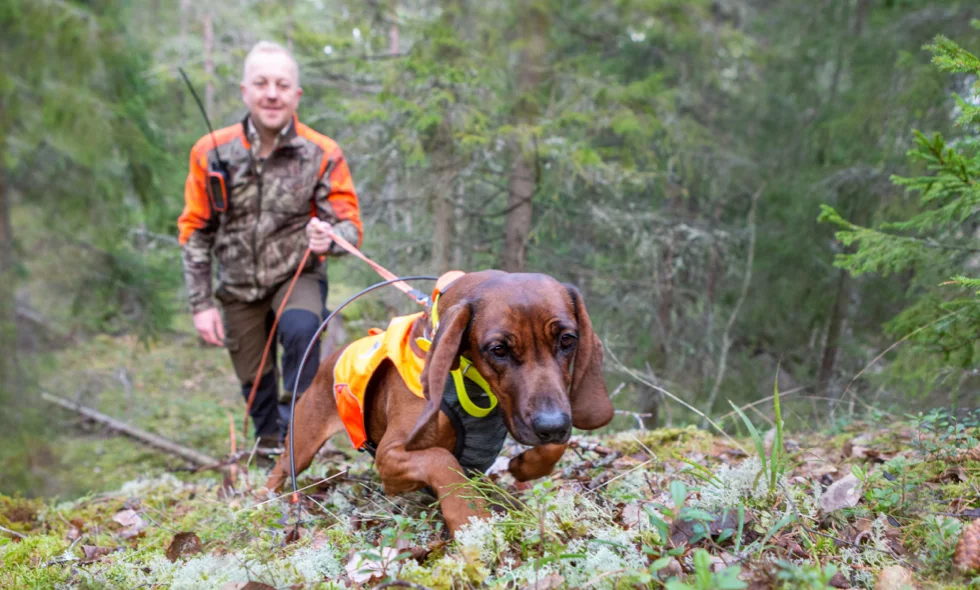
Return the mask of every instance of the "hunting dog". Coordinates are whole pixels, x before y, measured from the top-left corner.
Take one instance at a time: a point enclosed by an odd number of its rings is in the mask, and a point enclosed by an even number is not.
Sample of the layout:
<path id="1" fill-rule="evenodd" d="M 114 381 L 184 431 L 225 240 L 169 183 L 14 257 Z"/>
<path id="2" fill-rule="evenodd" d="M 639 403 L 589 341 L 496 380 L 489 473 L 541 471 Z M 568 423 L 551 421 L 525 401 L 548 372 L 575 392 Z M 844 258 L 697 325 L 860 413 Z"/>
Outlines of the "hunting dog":
<path id="1" fill-rule="evenodd" d="M 403 376 L 389 360 L 381 363 L 369 378 L 361 405 L 364 434 L 368 443 L 376 446 L 375 463 L 386 494 L 399 494 L 428 487 L 437 497 L 449 532 L 454 535 L 473 516 L 488 516 L 485 503 L 460 496 L 460 485 L 467 481 L 456 454 L 457 429 L 441 407 L 451 371 L 459 369 L 461 362 L 472 364 L 496 397 L 505 429 L 519 443 L 532 447 L 510 460 L 508 469 L 519 482 L 547 476 L 565 451 L 572 429 L 595 430 L 609 423 L 615 413 L 602 376 L 603 346 L 594 332 L 580 291 L 547 275 L 486 270 L 467 274 L 456 273 L 448 285 L 437 284 L 438 326 L 432 334 L 434 308 L 420 313 L 406 329 L 412 353 L 425 360 L 420 376 L 422 396 L 410 390 Z M 325 441 L 346 427 L 335 389 L 335 365 L 348 345 L 325 357 L 312 384 L 295 405 L 294 450 L 297 473 L 306 469 Z M 274 467 L 264 487 L 271 491 L 278 490 L 289 476 L 288 448 Z M 420 347 L 418 338 L 430 342 L 427 351 Z"/>

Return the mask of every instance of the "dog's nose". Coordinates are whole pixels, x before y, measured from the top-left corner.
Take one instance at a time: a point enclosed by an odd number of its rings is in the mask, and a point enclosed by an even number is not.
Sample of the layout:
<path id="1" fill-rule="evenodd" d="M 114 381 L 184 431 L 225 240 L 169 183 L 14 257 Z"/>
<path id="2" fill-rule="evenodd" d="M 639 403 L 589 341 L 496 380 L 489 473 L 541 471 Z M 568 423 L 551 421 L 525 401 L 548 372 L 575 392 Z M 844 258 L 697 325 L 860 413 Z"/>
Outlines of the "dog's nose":
<path id="1" fill-rule="evenodd" d="M 539 412 L 533 419 L 532 424 L 535 433 L 542 444 L 553 443 L 561 443 L 566 442 L 570 434 L 571 424 L 570 416 L 563 412 L 552 410 Z"/>

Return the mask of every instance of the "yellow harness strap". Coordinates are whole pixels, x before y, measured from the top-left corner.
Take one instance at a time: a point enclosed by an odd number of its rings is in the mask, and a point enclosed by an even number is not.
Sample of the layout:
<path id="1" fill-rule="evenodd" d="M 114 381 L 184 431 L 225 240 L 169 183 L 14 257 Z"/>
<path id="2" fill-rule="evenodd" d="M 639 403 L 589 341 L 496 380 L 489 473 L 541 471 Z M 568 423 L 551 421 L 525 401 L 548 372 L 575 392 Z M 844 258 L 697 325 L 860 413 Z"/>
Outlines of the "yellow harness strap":
<path id="1" fill-rule="evenodd" d="M 469 414 L 475 417 L 480 418 L 487 416 L 496 406 L 498 401 L 487 382 L 473 366 L 472 361 L 460 356 L 460 368 L 451 372 L 461 407 Z M 489 407 L 481 408 L 474 403 L 467 393 L 463 380 L 464 376 L 474 382 L 487 394 L 490 401 Z M 441 292 L 436 292 L 434 297 L 430 314 L 432 321 L 432 333 L 435 334 L 438 329 L 438 312 L 437 305 Z M 416 338 L 416 342 L 421 349 L 428 352 L 432 342 L 424 337 Z"/>

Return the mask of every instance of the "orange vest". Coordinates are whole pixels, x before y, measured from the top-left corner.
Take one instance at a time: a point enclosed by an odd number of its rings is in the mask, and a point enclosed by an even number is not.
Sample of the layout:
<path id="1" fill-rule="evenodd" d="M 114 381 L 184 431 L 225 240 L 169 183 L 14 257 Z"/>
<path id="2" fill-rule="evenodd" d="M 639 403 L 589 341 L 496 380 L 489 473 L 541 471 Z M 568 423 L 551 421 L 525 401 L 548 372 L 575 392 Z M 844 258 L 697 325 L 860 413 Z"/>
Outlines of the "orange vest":
<path id="1" fill-rule="evenodd" d="M 423 316 L 423 311 L 410 315 L 397 317 L 391 320 L 386 331 L 371 330 L 371 335 L 351 343 L 339 357 L 334 367 L 334 394 L 339 414 L 354 448 L 360 450 L 367 441 L 366 426 L 364 420 L 364 402 L 367 386 L 375 371 L 385 359 L 390 359 L 412 393 L 424 399 L 421 377 L 425 359 L 417 356 L 410 347 L 410 334 L 415 320 Z"/>

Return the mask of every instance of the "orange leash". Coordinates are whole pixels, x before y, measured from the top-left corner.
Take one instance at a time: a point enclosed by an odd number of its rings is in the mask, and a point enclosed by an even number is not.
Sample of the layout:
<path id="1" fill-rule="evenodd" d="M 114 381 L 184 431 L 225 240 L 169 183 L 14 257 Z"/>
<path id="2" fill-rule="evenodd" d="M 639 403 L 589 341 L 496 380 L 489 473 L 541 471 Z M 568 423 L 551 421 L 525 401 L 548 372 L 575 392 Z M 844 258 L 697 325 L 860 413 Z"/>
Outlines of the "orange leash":
<path id="1" fill-rule="evenodd" d="M 312 251 L 308 247 L 300 263 L 275 316 L 274 322 L 269 334 L 261 360 L 247 401 L 243 426 L 243 432 L 247 437 L 247 427 L 251 409 L 272 344 L 274 340 L 279 320 L 297 281 L 305 266 Z M 385 280 L 394 280 L 398 277 L 363 254 L 352 244 L 331 230 L 330 235 L 333 241 L 349 253 L 368 264 Z M 425 304 L 429 301 L 425 295 L 402 281 L 398 281 L 391 284 L 421 304 Z"/>
<path id="2" fill-rule="evenodd" d="M 247 429 L 250 413 L 250 409 L 253 403 L 254 399 L 270 349 L 275 337 L 277 325 L 288 300 L 299 277 L 305 267 L 311 251 L 308 247 L 294 275 L 276 314 L 273 325 L 270 331 L 260 363 L 249 397 L 248 397 L 243 425 L 243 433 L 247 437 Z"/>

